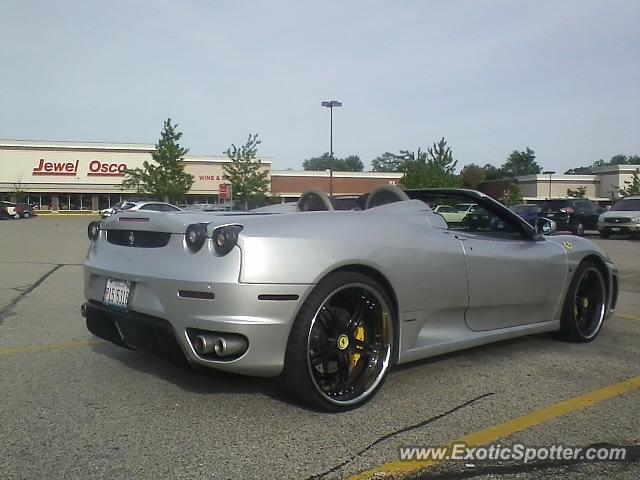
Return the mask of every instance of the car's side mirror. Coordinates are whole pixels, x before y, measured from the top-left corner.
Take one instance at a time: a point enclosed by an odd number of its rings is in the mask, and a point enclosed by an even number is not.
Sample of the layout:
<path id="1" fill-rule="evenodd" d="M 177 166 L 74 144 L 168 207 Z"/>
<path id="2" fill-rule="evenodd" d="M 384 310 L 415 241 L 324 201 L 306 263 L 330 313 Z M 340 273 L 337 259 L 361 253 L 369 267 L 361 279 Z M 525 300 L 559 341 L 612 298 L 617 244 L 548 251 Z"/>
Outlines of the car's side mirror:
<path id="1" fill-rule="evenodd" d="M 543 217 L 539 217 L 536 222 L 536 230 L 538 234 L 543 235 L 547 235 L 552 233 L 556 231 L 557 227 L 556 222 L 550 219 Z"/>

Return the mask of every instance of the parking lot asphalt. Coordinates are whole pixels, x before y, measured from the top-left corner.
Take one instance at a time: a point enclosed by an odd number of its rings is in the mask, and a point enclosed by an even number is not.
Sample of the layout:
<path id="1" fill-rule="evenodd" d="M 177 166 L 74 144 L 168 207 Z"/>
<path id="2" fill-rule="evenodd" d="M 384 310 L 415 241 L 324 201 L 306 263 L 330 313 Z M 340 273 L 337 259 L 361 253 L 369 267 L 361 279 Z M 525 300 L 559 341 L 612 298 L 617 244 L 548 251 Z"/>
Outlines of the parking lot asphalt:
<path id="1" fill-rule="evenodd" d="M 170 478 L 281 478 L 285 479 L 344 478 L 366 471 L 375 478 L 387 477 L 401 447 L 446 445 L 459 438 L 491 439 L 497 431 L 502 445 L 518 443 L 535 446 L 612 444 L 636 448 L 630 462 L 512 464 L 449 462 L 433 465 L 427 471 L 407 467 L 411 476 L 427 478 L 637 478 L 640 473 L 640 388 L 605 388 L 630 379 L 640 385 L 640 240 L 591 238 L 608 252 L 621 271 L 621 289 L 618 311 L 593 343 L 580 345 L 560 342 L 551 335 L 538 335 L 499 343 L 397 367 L 374 400 L 360 409 L 340 415 L 322 414 L 305 409 L 283 398 L 274 381 L 183 369 L 144 353 L 125 350 L 91 337 L 78 310 L 83 300 L 81 266 L 87 249 L 86 226 L 91 218 L 42 217 L 0 223 L 0 479 L 71 478 L 149 479 Z M 544 417 L 545 410 L 560 414 Z"/>

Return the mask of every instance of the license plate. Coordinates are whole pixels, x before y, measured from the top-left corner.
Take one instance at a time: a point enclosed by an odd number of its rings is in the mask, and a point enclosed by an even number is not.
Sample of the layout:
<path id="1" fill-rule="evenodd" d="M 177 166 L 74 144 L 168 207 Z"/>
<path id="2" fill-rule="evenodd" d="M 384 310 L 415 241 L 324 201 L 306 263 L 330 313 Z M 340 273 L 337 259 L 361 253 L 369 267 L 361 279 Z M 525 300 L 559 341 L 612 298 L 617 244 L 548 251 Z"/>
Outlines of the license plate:
<path id="1" fill-rule="evenodd" d="M 612 226 L 611 231 L 617 232 L 621 230 L 620 227 L 613 227 Z"/>
<path id="2" fill-rule="evenodd" d="M 119 310 L 124 311 L 128 310 L 128 304 L 130 289 L 130 282 L 108 278 L 106 284 L 104 293 L 103 302 L 106 306 Z"/>

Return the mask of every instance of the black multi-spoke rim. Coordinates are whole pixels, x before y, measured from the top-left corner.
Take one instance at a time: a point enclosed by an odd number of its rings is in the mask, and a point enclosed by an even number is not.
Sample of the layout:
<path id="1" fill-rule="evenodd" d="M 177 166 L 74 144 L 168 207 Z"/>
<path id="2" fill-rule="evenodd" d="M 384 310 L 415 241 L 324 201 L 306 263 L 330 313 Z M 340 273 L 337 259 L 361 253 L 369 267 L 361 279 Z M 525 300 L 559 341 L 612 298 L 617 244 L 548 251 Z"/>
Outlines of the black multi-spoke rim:
<path id="1" fill-rule="evenodd" d="M 330 402 L 343 405 L 353 404 L 367 397 L 377 386 L 383 378 L 389 363 L 393 341 L 393 328 L 390 309 L 380 294 L 371 287 L 364 284 L 350 284 L 335 290 L 322 304 L 313 319 L 309 333 L 307 351 L 308 367 L 314 384 L 319 393 Z"/>
<path id="2" fill-rule="evenodd" d="M 604 318 L 606 291 L 603 276 L 596 268 L 589 268 L 583 272 L 582 276 L 578 285 L 574 301 L 574 316 L 578 331 L 586 338 L 592 338 L 598 331 Z"/>

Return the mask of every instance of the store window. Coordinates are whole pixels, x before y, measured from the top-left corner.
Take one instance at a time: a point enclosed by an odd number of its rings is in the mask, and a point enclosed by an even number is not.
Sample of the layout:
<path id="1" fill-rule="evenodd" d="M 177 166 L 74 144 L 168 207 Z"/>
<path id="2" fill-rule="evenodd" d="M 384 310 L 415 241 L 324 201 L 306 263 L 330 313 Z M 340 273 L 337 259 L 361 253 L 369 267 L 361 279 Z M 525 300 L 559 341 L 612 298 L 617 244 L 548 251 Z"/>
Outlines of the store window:
<path id="1" fill-rule="evenodd" d="M 92 201 L 92 196 L 90 195 L 81 195 L 80 198 L 80 203 L 81 201 L 80 208 L 82 210 L 93 210 Z"/>
<path id="2" fill-rule="evenodd" d="M 111 207 L 110 202 L 110 196 L 108 195 L 98 195 L 98 210 L 101 210 L 106 209 Z"/>

